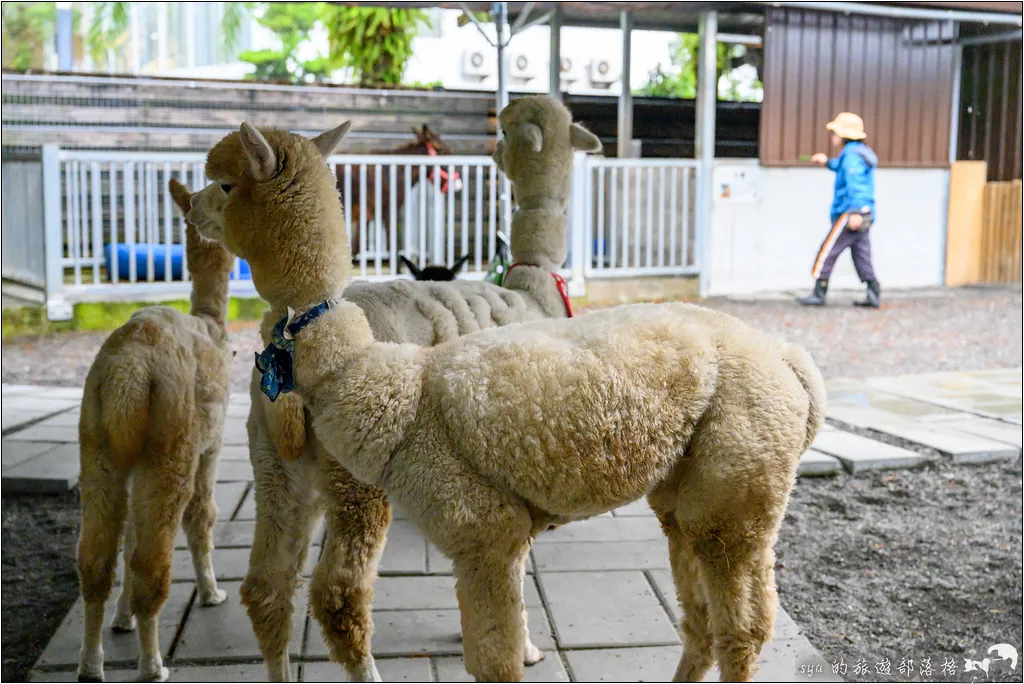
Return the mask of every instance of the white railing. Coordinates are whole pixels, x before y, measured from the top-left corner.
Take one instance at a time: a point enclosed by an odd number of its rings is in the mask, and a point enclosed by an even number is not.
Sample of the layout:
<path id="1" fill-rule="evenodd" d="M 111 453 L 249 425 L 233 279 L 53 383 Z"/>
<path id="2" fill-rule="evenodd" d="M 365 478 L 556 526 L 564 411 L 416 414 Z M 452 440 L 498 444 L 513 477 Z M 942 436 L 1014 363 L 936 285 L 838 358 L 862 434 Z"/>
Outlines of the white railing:
<path id="1" fill-rule="evenodd" d="M 587 194 L 589 198 L 588 239 L 592 254 L 585 274 L 590 277 L 620 277 L 695 274 L 698 268 L 695 202 L 699 162 L 686 159 L 619 159 L 587 158 Z"/>
<path id="2" fill-rule="evenodd" d="M 48 145 L 43 150 L 43 197 L 46 240 L 47 296 L 51 317 L 60 317 L 70 303 L 88 300 L 184 297 L 190 287 L 184 248 L 184 219 L 173 206 L 166 187 L 172 176 L 196 191 L 206 184 L 203 153 L 75 151 Z M 467 253 L 471 257 L 461 278 L 483 278 L 498 247 L 498 230 L 508 234 L 512 208 L 508 183 L 488 156 L 335 155 L 328 162 L 337 175 L 345 209 L 345 228 L 352 242 L 355 277 L 374 281 L 400 277 L 399 255 L 419 265 L 451 264 Z M 700 267 L 696 191 L 701 170 L 695 160 L 608 159 L 575 154 L 569 216 L 569 262 L 563 270 L 573 295 L 585 294 L 585 278 L 696 274 Z M 230 286 L 233 296 L 256 296 L 246 264 L 238 260 Z M 34 198 L 9 198 L 13 201 L 39 201 Z"/>

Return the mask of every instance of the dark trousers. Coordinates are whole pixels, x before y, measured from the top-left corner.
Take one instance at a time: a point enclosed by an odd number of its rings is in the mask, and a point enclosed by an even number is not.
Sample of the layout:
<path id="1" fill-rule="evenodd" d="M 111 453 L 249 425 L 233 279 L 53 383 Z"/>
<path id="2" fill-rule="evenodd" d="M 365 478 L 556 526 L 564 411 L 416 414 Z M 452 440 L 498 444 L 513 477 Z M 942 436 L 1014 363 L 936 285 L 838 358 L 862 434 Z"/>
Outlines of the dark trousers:
<path id="1" fill-rule="evenodd" d="M 871 252 L 869 231 L 872 223 L 870 215 L 865 215 L 861 227 L 857 230 L 851 230 L 848 226 L 848 215 L 843 213 L 835 223 L 820 248 L 813 265 L 812 274 L 815 279 L 827 281 L 830 277 L 834 264 L 842 252 L 848 248 L 850 249 L 856 271 L 860 280 L 864 282 L 876 280 L 871 260 Z"/>

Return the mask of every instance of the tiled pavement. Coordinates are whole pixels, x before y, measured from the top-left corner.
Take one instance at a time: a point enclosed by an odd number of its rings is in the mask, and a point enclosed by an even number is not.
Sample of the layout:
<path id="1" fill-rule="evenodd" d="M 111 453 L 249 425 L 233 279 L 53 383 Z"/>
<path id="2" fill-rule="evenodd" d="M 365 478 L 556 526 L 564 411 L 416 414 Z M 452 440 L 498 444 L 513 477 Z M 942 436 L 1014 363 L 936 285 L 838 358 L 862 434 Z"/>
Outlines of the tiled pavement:
<path id="1" fill-rule="evenodd" d="M 678 612 L 671 583 L 666 546 L 654 517 L 642 502 L 540 536 L 532 552 L 525 595 L 534 642 L 549 655 L 542 663 L 527 669 L 527 681 L 669 681 L 679 657 Z M 174 681 L 260 681 L 264 676 L 257 646 L 237 595 L 252 541 L 254 510 L 244 424 L 249 397 L 233 396 L 219 471 L 215 567 L 230 599 L 219 607 L 205 608 L 196 605 L 190 558 L 181 538 L 174 556 L 172 593 L 162 615 L 162 640 Z M 1021 446 L 1021 369 L 1001 371 L 830 382 L 829 417 L 836 424 L 863 427 L 937 450 L 943 460 L 974 461 L 1017 457 Z M 385 681 L 468 681 L 462 662 L 459 621 L 450 564 L 398 513 L 389 534 L 376 588 L 374 649 Z M 3 491 L 63 491 L 77 482 L 77 411 L 80 389 L 3 386 Z M 911 467 L 927 460 L 918 453 L 828 426 L 800 464 L 804 475 L 829 475 L 843 468 L 855 474 L 871 468 Z M 829 680 L 832 671 L 784 611 L 780 611 L 775 640 L 764 650 L 758 681 Z M 81 605 L 75 605 L 35 666 L 34 681 L 73 680 L 81 634 Z M 341 670 L 329 662 L 315 622 L 297 619 L 291 642 L 295 675 L 306 681 L 339 681 Z M 136 652 L 135 635 L 117 635 L 104 633 L 110 681 L 131 680 Z M 321 546 L 317 533 L 306 570 L 307 575 Z M 297 615 L 305 615 L 305 593 L 300 591 Z M 806 666 L 820 665 L 823 672 L 807 676 Z"/>

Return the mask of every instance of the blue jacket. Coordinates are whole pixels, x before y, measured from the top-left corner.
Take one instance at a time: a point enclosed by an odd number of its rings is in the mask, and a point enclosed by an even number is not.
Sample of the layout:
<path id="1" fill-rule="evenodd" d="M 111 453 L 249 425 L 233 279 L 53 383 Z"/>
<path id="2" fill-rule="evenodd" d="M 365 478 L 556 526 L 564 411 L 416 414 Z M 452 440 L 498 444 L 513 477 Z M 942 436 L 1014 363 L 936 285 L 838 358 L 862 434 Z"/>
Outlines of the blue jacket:
<path id="1" fill-rule="evenodd" d="M 876 220 L 875 209 L 874 170 L 878 164 L 877 155 L 864 142 L 850 141 L 845 144 L 838 157 L 828 160 L 826 166 L 836 173 L 833 202 L 831 208 L 831 219 L 834 224 L 842 214 L 848 212 L 863 212 L 865 207 L 871 212 L 872 218 Z"/>

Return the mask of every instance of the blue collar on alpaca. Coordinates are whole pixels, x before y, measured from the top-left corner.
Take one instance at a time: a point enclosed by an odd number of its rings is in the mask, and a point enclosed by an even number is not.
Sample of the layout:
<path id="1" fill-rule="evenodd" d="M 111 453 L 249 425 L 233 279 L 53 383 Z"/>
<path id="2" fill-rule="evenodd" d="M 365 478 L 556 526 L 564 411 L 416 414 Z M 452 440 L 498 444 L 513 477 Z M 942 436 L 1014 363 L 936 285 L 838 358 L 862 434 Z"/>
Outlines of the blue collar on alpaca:
<path id="1" fill-rule="evenodd" d="M 260 353 L 255 354 L 255 366 L 262 375 L 260 385 L 261 391 L 269 397 L 272 402 L 282 393 L 292 392 L 295 388 L 293 372 L 294 336 L 315 320 L 338 304 L 337 298 L 330 298 L 297 317 L 289 307 L 287 316 L 276 323 L 272 330 L 272 338 L 270 344 Z"/>

